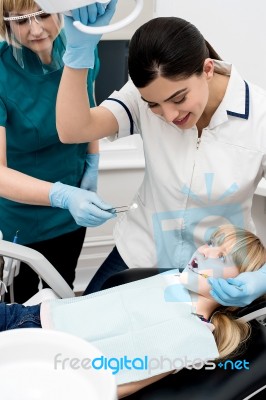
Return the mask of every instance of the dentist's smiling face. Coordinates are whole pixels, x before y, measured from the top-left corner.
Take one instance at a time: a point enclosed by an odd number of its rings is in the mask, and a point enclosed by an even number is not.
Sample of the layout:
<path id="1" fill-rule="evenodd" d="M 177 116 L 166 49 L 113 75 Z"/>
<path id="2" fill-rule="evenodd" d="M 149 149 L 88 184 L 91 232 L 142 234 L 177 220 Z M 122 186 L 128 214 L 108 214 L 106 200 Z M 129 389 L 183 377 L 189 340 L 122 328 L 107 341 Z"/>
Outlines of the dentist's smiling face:
<path id="1" fill-rule="evenodd" d="M 141 95 L 143 101 L 147 103 L 152 112 L 162 117 L 168 122 L 173 124 L 182 129 L 190 129 L 197 124 L 207 105 L 209 97 L 209 84 L 213 77 L 214 71 L 214 67 L 213 60 L 207 58 L 204 63 L 203 72 L 199 75 L 195 74 L 185 79 L 180 78 L 170 79 L 159 76 L 156 78 L 146 86 L 138 89 Z"/>
<path id="2" fill-rule="evenodd" d="M 200 77 L 195 75 L 187 79 L 174 81 L 162 77 L 158 77 L 147 86 L 139 89 L 142 98 L 148 105 L 152 112 L 164 118 L 167 122 L 172 123 L 183 129 L 190 129 L 198 122 L 207 104 L 209 92 L 207 81 L 203 73 Z"/>
<path id="3" fill-rule="evenodd" d="M 198 248 L 198 249 L 193 255 L 189 263 L 180 276 L 180 280 L 187 289 L 193 292 L 200 294 L 205 297 L 212 299 L 209 293 L 210 289 L 207 279 L 208 277 L 223 278 L 236 277 L 239 273 L 239 269 L 235 264 L 230 254 L 230 251 L 234 243 L 232 241 L 224 243 L 220 245 L 216 245 L 211 239 L 208 243 Z"/>

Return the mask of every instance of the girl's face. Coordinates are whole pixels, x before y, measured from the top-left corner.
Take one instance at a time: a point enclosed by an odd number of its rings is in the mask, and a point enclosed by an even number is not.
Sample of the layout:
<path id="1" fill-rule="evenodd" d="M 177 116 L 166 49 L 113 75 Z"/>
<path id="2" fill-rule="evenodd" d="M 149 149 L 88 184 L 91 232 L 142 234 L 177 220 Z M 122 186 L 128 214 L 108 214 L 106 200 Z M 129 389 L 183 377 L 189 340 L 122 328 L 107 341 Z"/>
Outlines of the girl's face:
<path id="1" fill-rule="evenodd" d="M 164 118 L 167 122 L 172 123 L 182 129 L 189 129 L 196 125 L 203 113 L 207 104 L 209 96 L 209 86 L 208 84 L 213 75 L 213 61 L 207 58 L 205 61 L 203 72 L 200 76 L 196 75 L 191 76 L 190 78 L 177 80 L 170 80 L 162 77 L 158 77 L 147 86 L 139 89 L 142 98 L 148 105 L 152 112 Z"/>
<path id="2" fill-rule="evenodd" d="M 181 282 L 183 283 L 185 287 L 193 292 L 213 300 L 213 299 L 209 293 L 210 290 L 210 286 L 207 280 L 208 277 L 221 278 L 231 278 L 236 277 L 239 273 L 239 269 L 235 264 L 230 254 L 230 250 L 233 244 L 232 241 L 218 246 L 211 240 L 208 243 L 198 248 L 198 249 L 193 255 L 189 263 L 183 271 L 180 277 Z"/>
<path id="3" fill-rule="evenodd" d="M 18 20 L 14 20 L 9 22 L 11 31 L 15 37 L 16 41 L 28 48 L 40 56 L 48 52 L 51 53 L 53 42 L 57 36 L 60 30 L 61 24 L 59 16 L 56 14 L 48 14 L 44 13 L 39 15 L 38 15 L 27 18 L 27 17 Z M 30 14 L 41 10 L 37 7 L 30 10 L 26 10 L 19 13 L 15 11 L 10 12 L 9 15 L 10 17 L 15 16 L 21 16 Z"/>

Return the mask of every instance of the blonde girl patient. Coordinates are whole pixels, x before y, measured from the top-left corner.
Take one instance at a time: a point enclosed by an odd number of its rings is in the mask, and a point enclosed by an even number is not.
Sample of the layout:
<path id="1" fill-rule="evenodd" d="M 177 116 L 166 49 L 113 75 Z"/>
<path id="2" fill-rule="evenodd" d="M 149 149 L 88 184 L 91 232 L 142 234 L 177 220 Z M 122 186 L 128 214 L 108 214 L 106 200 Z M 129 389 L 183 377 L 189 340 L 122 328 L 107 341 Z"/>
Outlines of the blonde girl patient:
<path id="1" fill-rule="evenodd" d="M 250 329 L 249 324 L 233 316 L 238 307 L 224 307 L 215 302 L 210 294 L 210 285 L 207 280 L 212 277 L 231 279 L 243 272 L 251 273 L 257 270 L 266 262 L 266 250 L 257 235 L 229 224 L 220 226 L 211 236 L 210 240 L 196 251 L 181 274 L 176 270 L 171 270 L 155 276 L 109 289 L 79 298 L 48 301 L 36 306 L 27 307 L 17 304 L 8 305 L 0 303 L 0 330 L 32 327 L 61 330 L 85 338 L 101 350 L 106 357 L 118 357 L 126 349 L 130 355 L 131 339 L 138 338 L 139 348 L 134 345 L 135 356 L 140 353 L 143 345 L 147 355 L 181 357 L 185 354 L 195 359 L 199 356 L 201 346 L 204 350 L 204 359 L 213 359 L 217 360 L 241 353 L 241 345 L 249 338 Z M 123 398 L 158 380 L 176 371 L 167 368 L 149 372 L 148 376 L 142 371 L 121 371 L 116 375 L 118 387 L 118 398 Z M 130 321 L 138 320 L 138 329 L 130 332 L 115 330 L 119 323 L 123 324 L 123 307 L 117 309 L 114 300 L 117 292 L 122 303 L 132 304 L 135 298 L 135 303 L 143 305 L 136 310 L 133 305 L 125 310 Z M 188 328 L 185 335 L 180 326 L 182 325 Z M 156 325 L 148 327 L 150 321 L 155 321 Z M 106 332 L 102 332 L 104 325 Z"/>
<path id="2" fill-rule="evenodd" d="M 241 344 L 246 340 L 249 335 L 249 324 L 238 320 L 231 314 L 237 311 L 238 307 L 224 307 L 215 302 L 210 294 L 210 286 L 207 279 L 211 277 L 232 278 L 237 277 L 240 273 L 247 272 L 251 273 L 257 270 L 265 263 L 266 257 L 266 250 L 261 241 L 256 235 L 244 229 L 229 224 L 220 226 L 212 235 L 208 243 L 198 248 L 197 252 L 193 255 L 188 265 L 181 275 L 181 281 L 190 291 L 198 293 L 198 300 L 196 305 L 197 313 L 203 315 L 206 319 L 210 319 L 215 328 L 213 332 L 219 352 L 220 358 L 224 358 L 233 353 L 237 353 Z M 195 260 L 198 256 L 196 268 L 195 267 Z M 239 290 L 241 290 L 241 284 L 239 281 Z"/>

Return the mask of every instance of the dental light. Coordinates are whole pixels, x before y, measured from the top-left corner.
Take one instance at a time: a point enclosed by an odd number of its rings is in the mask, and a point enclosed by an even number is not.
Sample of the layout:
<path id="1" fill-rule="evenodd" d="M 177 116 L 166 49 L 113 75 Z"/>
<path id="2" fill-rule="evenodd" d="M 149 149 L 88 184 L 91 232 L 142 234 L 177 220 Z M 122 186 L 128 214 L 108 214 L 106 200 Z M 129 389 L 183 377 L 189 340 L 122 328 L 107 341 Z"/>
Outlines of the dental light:
<path id="1" fill-rule="evenodd" d="M 81 31 L 90 34 L 100 34 L 112 32 L 121 29 L 126 26 L 132 22 L 137 18 L 141 11 L 143 7 L 143 0 L 135 0 L 136 4 L 134 9 L 131 14 L 122 20 L 110 25 L 106 26 L 92 27 L 94 26 L 87 26 L 78 21 L 73 22 L 74 26 Z M 69 10 L 78 8 L 95 3 L 95 0 L 37 0 L 37 2 L 44 11 L 48 13 L 60 13 L 62 12 L 68 14 Z M 108 4 L 110 0 L 98 0 L 98 3 Z"/>

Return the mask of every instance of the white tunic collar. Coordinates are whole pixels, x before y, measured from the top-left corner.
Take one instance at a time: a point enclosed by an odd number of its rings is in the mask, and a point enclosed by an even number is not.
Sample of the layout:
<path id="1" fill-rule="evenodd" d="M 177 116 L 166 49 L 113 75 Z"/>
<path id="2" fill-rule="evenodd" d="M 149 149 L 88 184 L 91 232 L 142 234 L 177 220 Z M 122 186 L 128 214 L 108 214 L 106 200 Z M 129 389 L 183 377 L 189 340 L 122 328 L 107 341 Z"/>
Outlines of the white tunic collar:
<path id="1" fill-rule="evenodd" d="M 235 67 L 232 64 L 221 61 L 214 60 L 215 72 L 221 73 L 225 75 L 229 75 L 230 77 L 224 98 L 214 114 L 210 122 L 209 127 L 211 129 L 215 127 L 228 120 L 230 116 L 233 117 L 245 119 L 248 119 L 249 115 L 249 87 L 248 85 L 239 74 Z"/>

